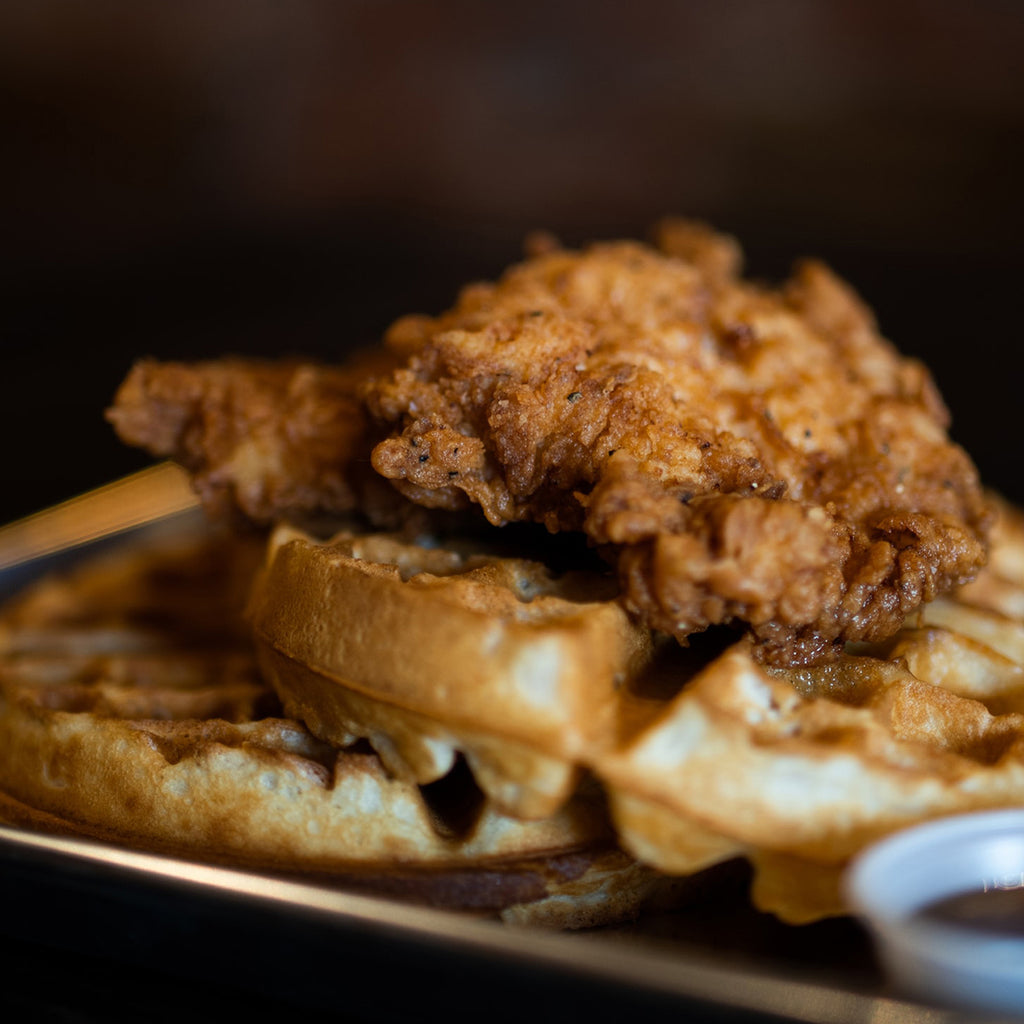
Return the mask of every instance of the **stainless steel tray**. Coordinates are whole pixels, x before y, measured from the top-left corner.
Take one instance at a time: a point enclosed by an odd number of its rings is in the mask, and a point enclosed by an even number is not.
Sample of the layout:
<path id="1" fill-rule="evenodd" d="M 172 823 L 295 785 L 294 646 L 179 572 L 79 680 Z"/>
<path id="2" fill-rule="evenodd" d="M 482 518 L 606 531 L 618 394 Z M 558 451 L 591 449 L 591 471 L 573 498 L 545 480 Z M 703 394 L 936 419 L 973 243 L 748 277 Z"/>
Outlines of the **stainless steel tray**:
<path id="1" fill-rule="evenodd" d="M 24 1018 L 82 1020 L 211 1018 L 229 1012 L 312 1012 L 350 1021 L 487 1020 L 778 1020 L 891 1024 L 979 1019 L 957 1010 L 930 1007 L 898 997 L 879 971 L 867 935 L 850 919 L 792 929 L 751 910 L 742 869 L 733 865 L 699 879 L 681 909 L 646 916 L 632 926 L 567 934 L 513 928 L 466 916 L 346 893 L 335 888 L 182 861 L 99 844 L 0 827 L 0 939 L 4 947 L 0 1004 Z M 169 529 L 197 514 L 180 478 L 165 469 L 109 491 L 86 497 L 0 532 L 0 597 L 128 530 Z M 153 495 L 154 482 L 165 490 L 138 515 L 137 496 Z"/>

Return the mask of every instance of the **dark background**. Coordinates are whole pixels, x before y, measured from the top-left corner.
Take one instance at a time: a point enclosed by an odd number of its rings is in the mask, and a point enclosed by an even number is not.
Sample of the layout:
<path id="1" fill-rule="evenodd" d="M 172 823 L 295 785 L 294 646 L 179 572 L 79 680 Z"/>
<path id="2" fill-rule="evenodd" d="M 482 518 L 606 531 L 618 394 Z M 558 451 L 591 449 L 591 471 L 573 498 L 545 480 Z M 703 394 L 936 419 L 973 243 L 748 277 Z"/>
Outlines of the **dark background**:
<path id="1" fill-rule="evenodd" d="M 401 312 L 442 310 L 466 279 L 493 275 L 517 256 L 529 229 L 550 228 L 569 243 L 642 232 L 665 212 L 697 215 L 741 236 L 752 274 L 776 279 L 801 255 L 821 255 L 852 281 L 877 310 L 883 331 L 905 351 L 927 359 L 953 412 L 955 436 L 973 452 L 987 480 L 1022 501 L 1018 348 L 1024 155 L 1024 5 L 1008 0 L 791 0 L 491 4 L 405 0 L 209 0 L 163 4 L 5 0 L 0 7 L 0 329 L 4 468 L 0 520 L 15 518 L 145 464 L 145 456 L 119 447 L 101 413 L 135 357 L 213 357 L 226 352 L 333 356 L 376 337 Z"/>

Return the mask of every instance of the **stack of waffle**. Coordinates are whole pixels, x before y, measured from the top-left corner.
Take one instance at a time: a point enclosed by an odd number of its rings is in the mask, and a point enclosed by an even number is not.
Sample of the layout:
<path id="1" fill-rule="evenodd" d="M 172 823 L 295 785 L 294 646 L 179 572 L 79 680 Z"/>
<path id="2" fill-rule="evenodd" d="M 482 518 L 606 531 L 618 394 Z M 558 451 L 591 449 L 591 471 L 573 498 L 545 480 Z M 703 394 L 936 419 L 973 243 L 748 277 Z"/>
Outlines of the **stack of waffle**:
<path id="1" fill-rule="evenodd" d="M 620 919 L 667 892 L 665 881 L 741 856 L 754 864 L 753 901 L 787 921 L 801 922 L 843 912 L 838 881 L 844 865 L 867 843 L 914 822 L 965 810 L 1021 804 L 1024 792 L 1024 517 L 1001 502 L 990 563 L 975 582 L 927 606 L 885 645 L 849 647 L 838 659 L 813 668 L 765 668 L 742 639 L 680 648 L 631 623 L 599 575 L 553 573 L 537 562 L 492 554 L 471 545 L 347 532 L 323 541 L 290 527 L 277 530 L 268 549 L 210 532 L 131 543 L 64 576 L 39 582 L 7 605 L 0 621 L 0 804 L 8 822 L 256 869 L 330 879 L 351 888 L 559 926 L 585 926 Z"/>
<path id="2" fill-rule="evenodd" d="M 205 533 L 136 544 L 31 587 L 5 608 L 0 627 L 0 818 L 13 824 L 121 843 L 174 855 L 333 882 L 351 889 L 559 927 L 588 926 L 627 917 L 663 887 L 655 872 L 636 863 L 616 846 L 601 793 L 583 787 L 538 821 L 513 818 L 484 796 L 460 766 L 424 787 L 390 772 L 367 744 L 324 742 L 285 712 L 258 669 L 242 614 L 246 592 L 261 553 L 246 542 Z"/>
<path id="3" fill-rule="evenodd" d="M 581 779 L 598 782 L 607 797 L 620 844 L 642 862 L 670 875 L 690 875 L 723 860 L 746 856 L 755 867 L 753 901 L 787 921 L 803 922 L 843 912 L 839 883 L 842 869 L 859 850 L 889 832 L 925 819 L 973 809 L 1019 805 L 1024 796 L 1024 517 L 999 501 L 990 563 L 975 582 L 924 607 L 895 637 L 880 646 L 851 645 L 836 659 L 811 668 L 766 668 L 746 641 L 696 644 L 687 652 L 633 628 L 613 603 L 586 600 L 579 581 L 551 581 L 536 563 L 466 560 L 455 552 L 397 547 L 392 539 L 340 537 L 324 543 L 291 531 L 279 536 L 256 589 L 251 612 L 261 663 L 290 711 L 336 742 L 367 739 L 398 777 L 424 782 L 441 775 L 461 755 L 489 799 L 516 818 L 529 820 L 557 809 Z M 359 605 L 386 610 L 369 618 L 358 613 Z"/>

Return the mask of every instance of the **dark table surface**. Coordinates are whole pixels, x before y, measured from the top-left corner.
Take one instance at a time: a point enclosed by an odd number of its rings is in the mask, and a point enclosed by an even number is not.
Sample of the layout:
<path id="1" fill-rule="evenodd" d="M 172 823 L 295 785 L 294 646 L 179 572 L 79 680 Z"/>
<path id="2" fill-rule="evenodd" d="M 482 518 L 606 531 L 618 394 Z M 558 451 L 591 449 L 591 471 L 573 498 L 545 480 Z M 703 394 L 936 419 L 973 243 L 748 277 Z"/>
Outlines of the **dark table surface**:
<path id="1" fill-rule="evenodd" d="M 337 899 L 324 889 L 290 890 L 232 872 L 199 873 L 162 858 L 108 856 L 102 848 L 20 843 L 0 832 L 0 894 L 6 911 L 0 923 L 0 1005 L 12 1020 L 214 1020 L 229 1015 L 303 1012 L 319 1019 L 370 1021 L 491 1020 L 621 1020 L 635 1015 L 648 1022 L 686 1019 L 766 1024 L 784 1014 L 827 1024 L 884 1012 L 897 1024 L 913 1022 L 916 1006 L 901 1000 L 881 973 L 866 934 L 850 920 L 833 920 L 795 930 L 751 909 L 746 894 L 749 873 L 738 863 L 723 866 L 687 885 L 678 896 L 679 909 L 645 915 L 636 923 L 580 935 L 534 932 L 363 899 Z"/>

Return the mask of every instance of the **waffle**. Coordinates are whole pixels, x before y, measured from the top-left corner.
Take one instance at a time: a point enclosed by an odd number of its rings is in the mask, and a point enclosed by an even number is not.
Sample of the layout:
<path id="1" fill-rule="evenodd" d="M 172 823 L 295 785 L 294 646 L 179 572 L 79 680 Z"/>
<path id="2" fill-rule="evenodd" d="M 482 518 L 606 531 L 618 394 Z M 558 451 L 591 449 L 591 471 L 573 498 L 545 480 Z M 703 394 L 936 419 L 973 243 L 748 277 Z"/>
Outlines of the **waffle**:
<path id="1" fill-rule="evenodd" d="M 990 563 L 977 580 L 950 596 L 923 607 L 912 622 L 882 647 L 848 649 L 839 660 L 813 669 L 769 671 L 754 661 L 749 646 L 737 643 L 705 667 L 670 700 L 652 711 L 648 723 L 591 764 L 607 789 L 620 840 L 637 858 L 670 873 L 689 873 L 734 856 L 747 856 L 754 865 L 754 903 L 788 921 L 801 922 L 843 912 L 839 881 L 846 862 L 869 843 L 901 827 L 951 813 L 1024 804 L 1024 517 L 1001 501 Z"/>
<path id="2" fill-rule="evenodd" d="M 288 718 L 258 671 L 240 612 L 262 547 L 202 532 L 190 537 L 162 537 L 143 547 L 136 543 L 63 577 L 44 580 L 7 605 L 0 617 L 0 818 L 12 824 L 110 841 L 189 858 L 331 881 L 355 889 L 554 926 L 581 927 L 630 915 L 659 885 L 655 875 L 616 849 L 600 793 L 581 791 L 546 818 L 524 822 L 502 814 L 456 766 L 442 782 L 423 788 L 391 774 L 372 751 L 357 746 L 347 749 L 316 739 L 301 722 Z"/>
<path id="3" fill-rule="evenodd" d="M 341 534 L 324 543 L 286 526 L 272 540 L 267 568 L 255 589 L 250 611 L 260 661 L 291 716 L 302 719 L 317 736 L 344 745 L 365 737 L 395 775 L 423 784 L 445 776 L 459 754 L 464 756 L 482 790 L 506 813 L 522 818 L 544 818 L 562 806 L 577 786 L 585 757 L 612 729 L 618 707 L 617 691 L 652 658 L 651 633 L 630 622 L 606 576 L 582 571 L 555 576 L 539 562 L 382 535 Z"/>
<path id="4" fill-rule="evenodd" d="M 559 582 L 532 564 L 401 543 L 393 538 L 346 536 L 324 544 L 290 529 L 278 534 L 252 608 L 261 659 L 290 712 L 337 742 L 367 737 L 396 774 L 422 779 L 441 777 L 461 751 L 484 789 L 513 816 L 561 806 L 577 780 L 597 778 L 607 794 L 619 840 L 632 856 L 668 875 L 692 875 L 723 861 L 744 857 L 754 865 L 753 899 L 758 906 L 794 924 L 844 912 L 839 883 L 845 864 L 866 845 L 899 828 L 945 814 L 1024 803 L 1024 517 L 1004 502 L 993 499 L 998 512 L 990 563 L 976 581 L 922 608 L 895 637 L 881 645 L 850 645 L 838 659 L 812 668 L 774 669 L 761 665 L 748 641 L 703 639 L 688 653 L 632 628 L 611 598 L 574 603 L 582 581 Z M 560 675 L 542 691 L 524 684 L 514 666 L 553 636 Z M 388 609 L 368 631 L 360 608 Z M 582 592 L 599 597 L 598 581 L 589 580 Z"/>
<path id="5" fill-rule="evenodd" d="M 754 904 L 794 924 L 844 912 L 839 883 L 845 865 L 867 844 L 905 825 L 961 811 L 1019 805 L 1024 801 L 1024 516 L 998 500 L 990 564 L 973 583 L 922 608 L 895 637 L 880 645 L 850 645 L 840 659 L 811 668 L 773 669 L 758 663 L 748 642 L 696 642 L 688 652 L 638 629 L 623 615 L 601 576 L 551 573 L 538 563 L 483 553 L 468 544 L 426 545 L 391 536 L 346 534 L 324 543 L 292 528 L 279 529 L 269 550 L 207 534 L 124 551 L 65 578 L 37 583 L 0 614 L 0 816 L 11 822 L 253 868 L 328 877 L 350 887 L 570 927 L 615 919 L 663 892 L 661 877 L 693 875 L 723 861 L 745 857 L 754 867 Z M 261 669 L 240 611 L 254 573 L 259 578 L 248 607 Z"/>

